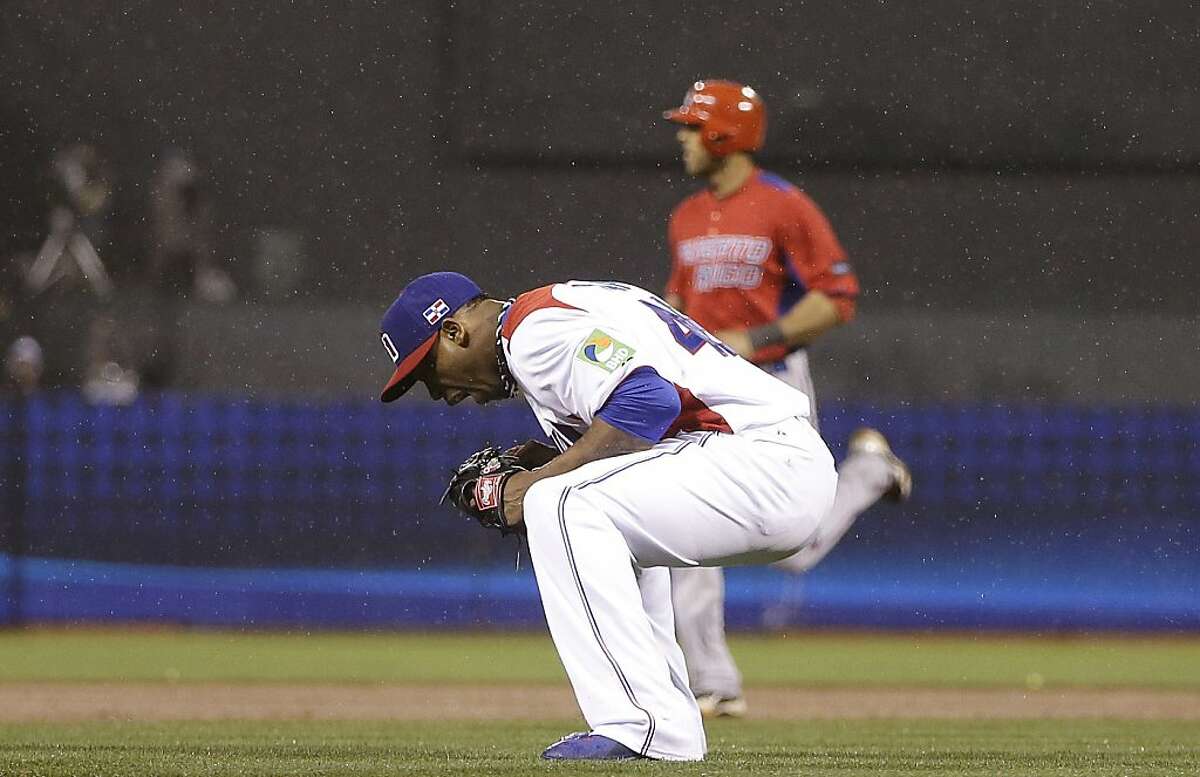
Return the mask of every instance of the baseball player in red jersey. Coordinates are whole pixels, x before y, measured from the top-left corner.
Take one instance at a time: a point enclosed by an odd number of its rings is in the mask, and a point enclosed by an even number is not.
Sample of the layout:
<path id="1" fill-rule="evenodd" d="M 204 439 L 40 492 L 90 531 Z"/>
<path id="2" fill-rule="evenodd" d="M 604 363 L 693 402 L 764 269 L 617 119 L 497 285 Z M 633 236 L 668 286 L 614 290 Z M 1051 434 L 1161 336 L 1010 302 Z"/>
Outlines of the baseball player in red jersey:
<path id="1" fill-rule="evenodd" d="M 743 356 L 806 394 L 816 404 L 805 347 L 828 330 L 853 318 L 859 283 L 828 220 L 814 202 L 794 185 L 758 167 L 751 154 L 762 147 L 765 135 L 765 106 L 754 89 L 729 80 L 696 81 L 679 108 L 665 112 L 664 117 L 680 125 L 677 133 L 687 174 L 706 180 L 707 186 L 681 202 L 670 217 L 668 236 L 673 261 L 665 299 Z M 740 674 L 726 645 L 723 616 L 724 578 L 720 567 L 674 568 L 671 574 L 677 633 L 687 661 L 691 686 L 705 715 L 737 715 L 745 713 Z M 880 499 L 906 500 L 911 490 L 911 474 L 879 431 L 863 427 L 850 436 L 848 457 L 838 469 L 839 481 L 833 508 L 820 525 L 816 542 L 778 565 L 792 572 L 803 573 L 820 561 L 852 525 L 857 516 Z"/>

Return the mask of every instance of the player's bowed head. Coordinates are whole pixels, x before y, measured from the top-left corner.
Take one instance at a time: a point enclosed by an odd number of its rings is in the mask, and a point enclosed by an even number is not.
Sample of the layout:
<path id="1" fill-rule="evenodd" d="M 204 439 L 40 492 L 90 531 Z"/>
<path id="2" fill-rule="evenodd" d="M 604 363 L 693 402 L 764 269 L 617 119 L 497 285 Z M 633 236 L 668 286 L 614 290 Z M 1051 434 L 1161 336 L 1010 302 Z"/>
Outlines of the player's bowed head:
<path id="1" fill-rule="evenodd" d="M 420 276 L 407 285 L 388 309 L 381 323 L 380 338 L 396 369 L 380 395 L 381 401 L 390 402 L 402 395 L 418 381 L 426 385 L 431 398 L 454 405 L 470 397 L 480 404 L 510 396 L 502 378 L 497 358 L 496 328 L 503 302 L 487 297 L 471 279 L 454 272 L 439 272 Z"/>
<path id="2" fill-rule="evenodd" d="M 379 397 L 387 403 L 404 394 L 417 381 L 425 382 L 431 397 L 454 405 L 469 397 L 481 404 L 515 395 L 515 382 L 504 363 L 498 340 L 498 324 L 506 303 L 487 297 L 473 281 L 458 273 L 444 272 L 422 276 L 409 283 L 385 313 L 379 336 L 396 369 Z M 592 461 L 649 449 L 654 443 L 596 418 L 568 450 L 533 470 L 510 472 L 487 494 L 472 494 L 472 505 L 459 504 L 474 515 L 482 502 L 488 503 L 487 525 L 516 526 L 524 520 L 524 495 L 538 481 L 568 472 Z"/>

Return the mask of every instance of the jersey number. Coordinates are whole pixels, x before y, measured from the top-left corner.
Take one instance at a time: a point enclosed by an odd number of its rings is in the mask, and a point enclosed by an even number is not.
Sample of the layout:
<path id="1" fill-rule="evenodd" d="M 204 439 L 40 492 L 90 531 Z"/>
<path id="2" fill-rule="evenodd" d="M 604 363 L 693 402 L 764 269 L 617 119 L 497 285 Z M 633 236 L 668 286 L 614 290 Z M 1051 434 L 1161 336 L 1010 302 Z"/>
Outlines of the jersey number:
<path id="1" fill-rule="evenodd" d="M 728 356 L 734 355 L 734 351 L 710 334 L 690 318 L 658 301 L 641 300 L 647 307 L 666 324 L 677 343 L 694 355 L 707 343 L 723 355 Z"/>

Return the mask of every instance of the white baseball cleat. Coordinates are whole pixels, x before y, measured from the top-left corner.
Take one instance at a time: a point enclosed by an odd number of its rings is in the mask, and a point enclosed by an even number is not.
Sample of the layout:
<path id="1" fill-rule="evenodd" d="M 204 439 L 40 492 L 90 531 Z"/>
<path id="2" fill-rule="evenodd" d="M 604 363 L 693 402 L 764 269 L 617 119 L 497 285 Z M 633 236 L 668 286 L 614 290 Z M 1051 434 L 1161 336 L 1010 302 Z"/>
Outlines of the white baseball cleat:
<path id="1" fill-rule="evenodd" d="M 848 441 L 848 448 L 851 453 L 868 453 L 882 456 L 888 464 L 892 480 L 889 490 L 884 493 L 883 498 L 895 502 L 904 502 L 910 498 L 913 485 L 912 474 L 908 467 L 892 450 L 885 436 L 879 431 L 870 427 L 860 427 L 851 434 Z"/>
<path id="2" fill-rule="evenodd" d="M 704 718 L 727 717 L 740 718 L 745 716 L 747 711 L 747 705 L 744 697 L 727 697 L 712 693 L 697 695 L 696 700 Z"/>

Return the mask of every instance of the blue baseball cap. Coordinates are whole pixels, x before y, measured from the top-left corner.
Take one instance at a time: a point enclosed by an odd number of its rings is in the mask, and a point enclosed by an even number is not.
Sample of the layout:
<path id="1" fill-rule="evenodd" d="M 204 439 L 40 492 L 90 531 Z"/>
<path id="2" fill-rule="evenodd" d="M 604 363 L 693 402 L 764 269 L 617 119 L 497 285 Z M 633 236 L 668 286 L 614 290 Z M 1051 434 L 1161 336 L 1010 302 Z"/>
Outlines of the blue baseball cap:
<path id="1" fill-rule="evenodd" d="M 380 325 L 380 337 L 395 366 L 395 371 L 380 395 L 381 402 L 393 401 L 407 391 L 416 380 L 412 374 L 435 344 L 441 321 L 466 303 L 482 295 L 480 287 L 466 276 L 452 272 L 438 272 L 421 276 L 411 281 L 402 291 L 386 312 Z"/>

